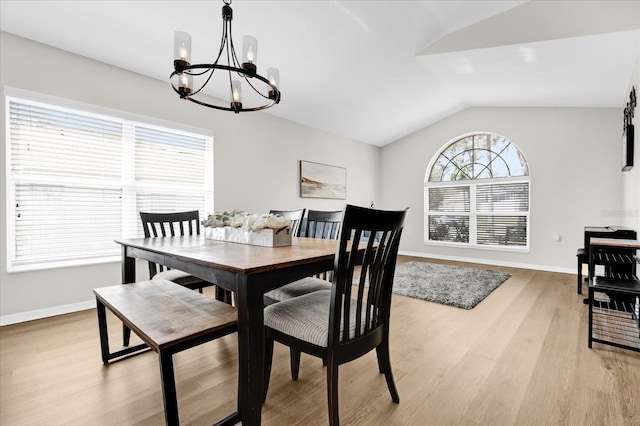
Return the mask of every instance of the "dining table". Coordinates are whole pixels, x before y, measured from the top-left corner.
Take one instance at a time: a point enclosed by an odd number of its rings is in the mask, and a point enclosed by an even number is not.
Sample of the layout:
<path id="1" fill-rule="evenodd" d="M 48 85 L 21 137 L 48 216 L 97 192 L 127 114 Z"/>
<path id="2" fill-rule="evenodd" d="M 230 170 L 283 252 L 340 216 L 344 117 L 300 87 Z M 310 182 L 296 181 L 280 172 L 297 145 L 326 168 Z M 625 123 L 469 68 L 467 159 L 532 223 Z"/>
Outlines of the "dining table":
<path id="1" fill-rule="evenodd" d="M 136 259 L 147 260 L 186 272 L 235 293 L 235 302 L 238 318 L 238 393 L 237 410 L 217 422 L 216 425 L 228 425 L 241 423 L 246 426 L 261 424 L 261 412 L 263 396 L 264 346 L 264 293 L 302 278 L 332 269 L 337 246 L 336 240 L 293 237 L 290 246 L 269 247 L 214 240 L 199 235 L 153 238 L 116 239 L 122 250 L 122 284 L 136 282 Z M 124 345 L 128 344 L 127 336 Z"/>

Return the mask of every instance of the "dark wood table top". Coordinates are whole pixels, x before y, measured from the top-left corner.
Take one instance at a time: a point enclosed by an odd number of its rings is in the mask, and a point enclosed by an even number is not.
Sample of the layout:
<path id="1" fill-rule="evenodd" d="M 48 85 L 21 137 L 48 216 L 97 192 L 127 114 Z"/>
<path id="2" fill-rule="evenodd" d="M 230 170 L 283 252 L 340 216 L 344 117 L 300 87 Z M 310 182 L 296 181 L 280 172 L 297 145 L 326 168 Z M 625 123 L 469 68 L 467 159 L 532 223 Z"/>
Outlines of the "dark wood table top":
<path id="1" fill-rule="evenodd" d="M 593 246 L 604 246 L 626 248 L 640 248 L 640 240 L 620 239 L 604 238 L 600 238 L 594 237 L 590 239 L 590 244 Z"/>
<path id="2" fill-rule="evenodd" d="M 337 248 L 337 241 L 333 240 L 306 238 L 292 238 L 292 246 L 276 247 L 265 247 L 206 239 L 201 236 L 187 236 L 183 237 L 145 238 L 123 239 L 115 240 L 119 244 L 185 260 L 202 265 L 243 275 L 249 275 L 275 269 L 286 269 L 293 265 L 304 264 L 333 259 Z"/>

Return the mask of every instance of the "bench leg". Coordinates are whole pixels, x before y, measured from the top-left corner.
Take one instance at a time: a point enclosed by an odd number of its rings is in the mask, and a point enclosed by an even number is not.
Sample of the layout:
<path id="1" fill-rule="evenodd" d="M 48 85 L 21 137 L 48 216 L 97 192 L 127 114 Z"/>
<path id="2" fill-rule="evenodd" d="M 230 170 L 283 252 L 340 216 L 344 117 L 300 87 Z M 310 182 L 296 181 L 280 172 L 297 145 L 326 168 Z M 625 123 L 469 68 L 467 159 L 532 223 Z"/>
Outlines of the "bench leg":
<path id="1" fill-rule="evenodd" d="M 129 346 L 131 333 L 131 331 L 123 322 L 123 346 L 125 347 Z"/>
<path id="2" fill-rule="evenodd" d="M 98 321 L 101 350 L 101 356 L 103 364 L 107 365 L 110 360 L 138 352 L 146 351 L 151 348 L 145 343 L 123 349 L 112 353 L 110 352 L 108 336 L 108 329 L 106 315 L 106 306 L 98 299 L 96 299 Z M 126 327 L 130 335 L 130 329 L 123 324 L 123 327 Z"/>
<path id="3" fill-rule="evenodd" d="M 106 310 L 104 304 L 97 300 L 97 310 L 101 351 L 102 360 L 103 364 L 107 364 L 110 357 L 107 329 Z"/>
<path id="4" fill-rule="evenodd" d="M 176 389 L 172 355 L 174 355 L 170 352 L 161 350 L 158 352 L 159 358 L 161 382 L 166 423 L 168 425 L 178 425 L 179 421 Z"/>

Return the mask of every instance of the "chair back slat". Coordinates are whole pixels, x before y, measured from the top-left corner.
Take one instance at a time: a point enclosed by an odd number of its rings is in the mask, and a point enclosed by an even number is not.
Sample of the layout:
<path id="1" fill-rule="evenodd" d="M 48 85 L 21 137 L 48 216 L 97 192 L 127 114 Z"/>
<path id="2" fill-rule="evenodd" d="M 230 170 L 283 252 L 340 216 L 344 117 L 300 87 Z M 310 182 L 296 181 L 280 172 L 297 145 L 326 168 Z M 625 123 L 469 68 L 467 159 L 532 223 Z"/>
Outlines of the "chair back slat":
<path id="1" fill-rule="evenodd" d="M 383 326 L 387 327 L 390 315 L 391 296 L 399 243 L 408 209 L 400 211 L 385 211 L 347 205 L 341 227 L 337 255 L 335 261 L 329 323 L 329 345 L 334 350 L 352 351 L 360 353 L 364 350 L 363 345 L 377 345 L 381 339 Z M 364 248 L 364 253 L 358 251 Z"/>
<path id="2" fill-rule="evenodd" d="M 304 225 L 304 229 L 301 229 L 300 235 L 309 238 L 332 239 L 337 239 L 342 221 L 343 211 L 329 211 L 309 210 Z"/>
<path id="3" fill-rule="evenodd" d="M 167 213 L 158 213 L 140 212 L 141 221 L 145 238 L 174 236 L 199 235 L 200 231 L 199 212 L 196 210 L 192 211 Z M 162 265 L 149 262 L 150 279 L 159 272 L 163 272 L 166 268 Z M 180 231 L 176 235 L 176 229 Z M 188 228 L 188 233 L 184 231 Z"/>

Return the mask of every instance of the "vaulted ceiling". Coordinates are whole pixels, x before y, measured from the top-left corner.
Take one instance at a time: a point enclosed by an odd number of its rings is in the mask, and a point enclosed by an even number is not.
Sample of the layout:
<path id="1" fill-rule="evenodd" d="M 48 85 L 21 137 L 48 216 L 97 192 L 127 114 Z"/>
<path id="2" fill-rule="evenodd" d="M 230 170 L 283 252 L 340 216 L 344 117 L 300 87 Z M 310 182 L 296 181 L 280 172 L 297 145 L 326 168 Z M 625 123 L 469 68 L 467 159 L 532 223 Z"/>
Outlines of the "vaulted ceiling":
<path id="1" fill-rule="evenodd" d="M 234 4 L 233 36 L 239 46 L 245 33 L 257 37 L 259 45 L 258 71 L 274 65 L 280 69 L 282 102 L 267 113 L 377 146 L 383 146 L 470 106 L 596 107 L 623 107 L 640 50 L 640 1 L 593 0 L 575 1 L 413 1 L 270 1 L 236 0 Z M 193 37 L 192 63 L 211 63 L 215 59 L 222 29 L 221 1 L 55 1 L 1 0 L 0 5 L 0 29 L 27 38 L 164 81 L 172 71 L 174 30 L 188 31 Z M 225 99 L 225 93 L 209 93 Z"/>

